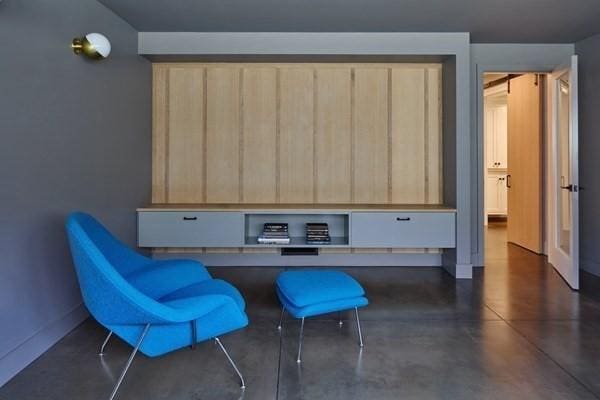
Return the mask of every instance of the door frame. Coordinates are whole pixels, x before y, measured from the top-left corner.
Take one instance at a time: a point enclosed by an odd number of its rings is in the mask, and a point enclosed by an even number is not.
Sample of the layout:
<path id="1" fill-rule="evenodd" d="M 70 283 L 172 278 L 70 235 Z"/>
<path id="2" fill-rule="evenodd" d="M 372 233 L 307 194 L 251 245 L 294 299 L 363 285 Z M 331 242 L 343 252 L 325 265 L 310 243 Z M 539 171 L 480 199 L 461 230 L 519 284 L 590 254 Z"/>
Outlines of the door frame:
<path id="1" fill-rule="evenodd" d="M 550 74 L 561 64 L 526 64 L 522 65 L 490 64 L 476 64 L 475 71 L 476 82 L 473 97 L 475 104 L 476 126 L 474 127 L 475 137 L 477 164 L 472 181 L 476 186 L 476 198 L 472 200 L 477 214 L 473 216 L 476 229 L 476 234 L 472 236 L 472 247 L 473 251 L 472 258 L 473 266 L 484 266 L 485 254 L 484 222 L 485 208 L 485 172 L 484 157 L 485 153 L 484 142 L 484 74 L 496 72 L 507 73 L 527 73 Z M 544 96 L 543 151 L 543 186 L 542 194 L 543 214 L 543 252 L 547 255 L 547 239 L 549 235 L 549 223 L 550 219 L 547 190 L 548 185 L 550 161 L 549 135 L 551 131 L 551 99 L 548 95 L 548 84 L 546 84 Z"/>

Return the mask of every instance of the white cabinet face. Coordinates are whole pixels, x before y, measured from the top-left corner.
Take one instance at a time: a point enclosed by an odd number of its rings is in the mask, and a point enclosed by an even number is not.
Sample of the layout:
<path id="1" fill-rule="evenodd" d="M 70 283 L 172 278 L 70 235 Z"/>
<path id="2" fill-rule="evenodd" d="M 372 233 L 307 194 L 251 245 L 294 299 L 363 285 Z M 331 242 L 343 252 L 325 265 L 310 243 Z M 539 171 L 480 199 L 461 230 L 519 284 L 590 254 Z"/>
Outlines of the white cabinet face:
<path id="1" fill-rule="evenodd" d="M 494 109 L 494 126 L 495 136 L 494 145 L 495 162 L 497 163 L 496 168 L 507 168 L 507 106 L 502 106 Z"/>
<path id="2" fill-rule="evenodd" d="M 506 169 L 507 167 L 507 119 L 507 105 L 490 104 L 485 106 L 484 123 L 484 127 L 486 154 L 485 153 L 487 169 Z"/>
<path id="3" fill-rule="evenodd" d="M 508 214 L 508 205 L 507 200 L 508 190 L 506 186 L 506 175 L 502 175 L 499 179 L 498 194 L 498 208 L 499 214 L 506 215 Z"/>
<path id="4" fill-rule="evenodd" d="M 487 179 L 486 192 L 486 209 L 488 214 L 495 214 L 499 208 L 499 197 L 498 192 L 499 186 L 498 177 L 495 175 L 489 175 Z"/>
<path id="5" fill-rule="evenodd" d="M 486 165 L 487 169 L 495 167 L 494 144 L 495 140 L 494 135 L 494 116 L 493 109 L 486 105 L 485 109 L 484 118 L 485 152 Z"/>
<path id="6" fill-rule="evenodd" d="M 485 190 L 486 212 L 487 214 L 498 215 L 507 215 L 507 198 L 506 175 L 502 174 L 490 174 L 487 178 Z"/>

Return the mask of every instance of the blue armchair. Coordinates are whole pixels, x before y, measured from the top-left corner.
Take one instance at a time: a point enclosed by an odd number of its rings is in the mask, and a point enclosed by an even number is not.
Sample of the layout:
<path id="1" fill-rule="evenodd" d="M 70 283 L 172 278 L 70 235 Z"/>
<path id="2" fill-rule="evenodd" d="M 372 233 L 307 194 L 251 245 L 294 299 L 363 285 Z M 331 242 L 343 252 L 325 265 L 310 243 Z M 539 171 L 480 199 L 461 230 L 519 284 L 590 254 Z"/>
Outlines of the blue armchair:
<path id="1" fill-rule="evenodd" d="M 242 389 L 246 387 L 242 375 L 222 344 L 218 336 L 246 326 L 248 321 L 245 311 L 245 302 L 237 289 L 225 281 L 213 279 L 201 263 L 191 260 L 174 260 L 156 261 L 141 255 L 124 245 L 90 215 L 82 213 L 73 213 L 67 218 L 66 227 L 73 258 L 84 302 L 93 317 L 102 325 L 108 329 L 109 333 L 100 350 L 100 355 L 104 354 L 104 349 L 113 333 L 132 346 L 133 350 L 109 398 L 114 398 L 123 379 L 138 350 L 147 356 L 154 357 L 210 339 L 215 339 L 240 378 Z"/>

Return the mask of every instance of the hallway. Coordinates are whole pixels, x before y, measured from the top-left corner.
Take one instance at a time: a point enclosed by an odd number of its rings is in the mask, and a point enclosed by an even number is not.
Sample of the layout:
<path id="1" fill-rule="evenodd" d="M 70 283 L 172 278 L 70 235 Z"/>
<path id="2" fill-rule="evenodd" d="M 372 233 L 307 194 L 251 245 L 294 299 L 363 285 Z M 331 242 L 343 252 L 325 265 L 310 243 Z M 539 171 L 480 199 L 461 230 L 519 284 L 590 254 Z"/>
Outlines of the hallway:
<path id="1" fill-rule="evenodd" d="M 216 346 L 208 342 L 199 345 L 195 351 L 185 350 L 155 359 L 138 356 L 123 385 L 120 399 L 470 399 L 600 399 L 600 314 L 599 279 L 583 274 L 584 288 L 580 293 L 571 291 L 545 259 L 514 246 L 503 244 L 502 230 L 491 227 L 489 232 L 487 268 L 478 270 L 473 281 L 456 281 L 439 268 L 355 268 L 347 270 L 363 283 L 371 304 L 361 312 L 366 347 L 361 352 L 357 346 L 354 320 L 349 312 L 341 329 L 337 324 L 336 315 L 310 319 L 306 323 L 302 365 L 295 364 L 299 322 L 286 319 L 281 336 L 276 329 L 279 311 L 272 284 L 280 268 L 212 268 L 214 275 L 231 280 L 246 297 L 251 324 L 247 329 L 221 337 L 246 377 L 247 387 L 241 398 L 235 375 Z M 1 400 L 103 399 L 107 396 L 130 351 L 118 338 L 112 340 L 104 357 L 100 358 L 96 353 L 107 331 L 88 319 L 0 390 Z"/>

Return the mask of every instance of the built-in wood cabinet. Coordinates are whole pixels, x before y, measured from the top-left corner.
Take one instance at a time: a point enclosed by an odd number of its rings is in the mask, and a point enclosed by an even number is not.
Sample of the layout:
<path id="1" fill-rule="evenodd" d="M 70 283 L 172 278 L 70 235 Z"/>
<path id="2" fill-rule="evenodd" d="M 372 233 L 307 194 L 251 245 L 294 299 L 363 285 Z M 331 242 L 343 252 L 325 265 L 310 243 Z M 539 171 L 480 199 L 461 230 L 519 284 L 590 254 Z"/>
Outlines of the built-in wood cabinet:
<path id="1" fill-rule="evenodd" d="M 442 206 L 379 207 L 375 205 L 341 205 L 325 208 L 296 205 L 292 208 L 270 208 L 259 205 L 238 208 L 225 205 L 199 205 L 195 207 L 171 207 L 165 205 L 138 209 L 138 243 L 139 247 L 164 248 L 200 248 L 207 247 L 255 249 L 312 247 L 323 248 L 353 248 L 357 250 L 374 249 L 406 249 L 455 248 L 456 209 Z M 257 243 L 257 236 L 262 233 L 263 225 L 268 222 L 288 223 L 291 242 L 285 245 L 265 245 Z M 305 241 L 306 225 L 310 222 L 327 223 L 332 240 L 330 244 L 310 244 Z"/>

